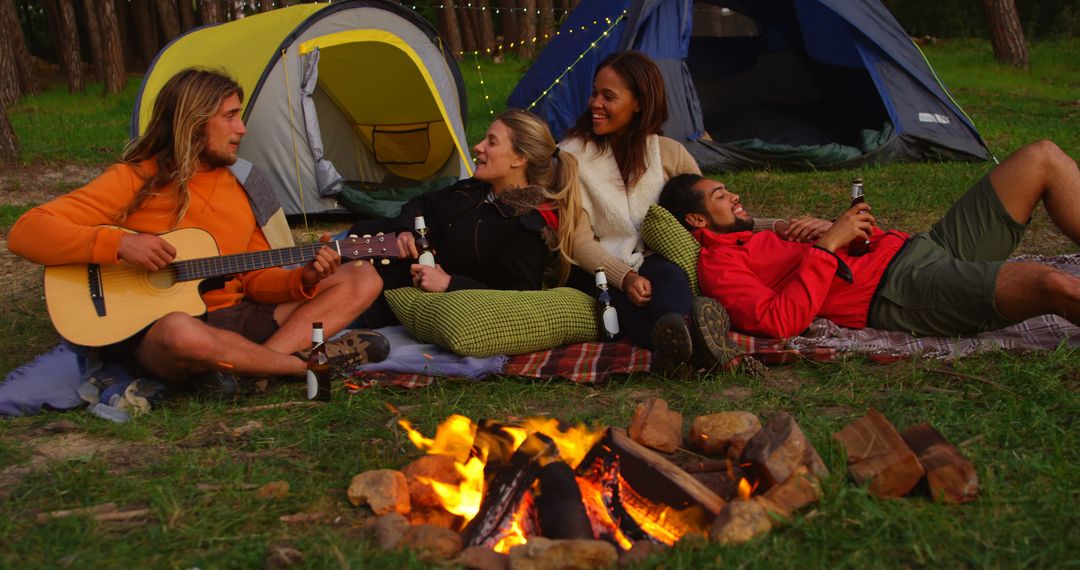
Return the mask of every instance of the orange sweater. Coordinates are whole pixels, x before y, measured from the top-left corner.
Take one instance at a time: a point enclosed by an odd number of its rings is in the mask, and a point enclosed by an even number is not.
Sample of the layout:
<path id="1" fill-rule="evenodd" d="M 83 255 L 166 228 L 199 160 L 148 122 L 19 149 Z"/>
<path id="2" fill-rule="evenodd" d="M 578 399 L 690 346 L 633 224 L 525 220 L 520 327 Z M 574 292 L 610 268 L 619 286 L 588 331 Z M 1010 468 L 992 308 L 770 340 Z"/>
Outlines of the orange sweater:
<path id="1" fill-rule="evenodd" d="M 42 265 L 54 265 L 72 263 L 119 264 L 118 249 L 123 230 L 103 226 L 115 223 L 116 216 L 132 201 L 143 180 L 137 170 L 152 174 L 156 168 L 154 161 L 146 161 L 136 167 L 118 163 L 85 186 L 29 211 L 19 218 L 8 234 L 8 248 L 14 253 Z M 180 228 L 198 227 L 209 232 L 214 238 L 222 255 L 271 249 L 256 222 L 246 192 L 227 168 L 217 168 L 210 171 L 196 174 L 188 184 L 190 203 Z M 305 292 L 301 280 L 301 271 L 270 268 L 246 273 L 226 282 L 224 288 L 210 291 L 202 296 L 210 311 L 234 305 L 245 297 L 257 302 L 273 304 L 312 298 L 314 289 Z M 129 216 L 124 226 L 136 232 L 157 234 L 171 230 L 175 200 L 171 196 L 158 195 L 147 200 L 141 208 Z"/>

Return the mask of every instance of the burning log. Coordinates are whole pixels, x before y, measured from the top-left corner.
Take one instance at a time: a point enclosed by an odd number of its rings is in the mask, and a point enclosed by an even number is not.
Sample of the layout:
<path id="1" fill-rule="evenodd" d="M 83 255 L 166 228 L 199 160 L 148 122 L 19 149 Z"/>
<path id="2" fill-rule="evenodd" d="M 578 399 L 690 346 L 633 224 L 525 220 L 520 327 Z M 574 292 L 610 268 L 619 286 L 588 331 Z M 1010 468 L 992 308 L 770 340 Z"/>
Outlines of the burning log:
<path id="1" fill-rule="evenodd" d="M 949 503 L 960 503 L 974 501 L 978 494 L 978 478 L 973 465 L 947 439 L 928 423 L 923 423 L 912 427 L 901 434 L 903 439 L 915 454 L 926 472 L 926 481 L 933 500 Z"/>
<path id="2" fill-rule="evenodd" d="M 526 492 L 530 490 L 540 471 L 539 459 L 553 454 L 556 449 L 551 439 L 539 433 L 532 433 L 521 445 L 506 464 L 495 469 L 477 515 L 468 523 L 461 534 L 464 547 L 481 545 L 495 540 L 510 526 L 511 520 Z"/>
<path id="3" fill-rule="evenodd" d="M 801 466 L 806 466 L 812 474 L 820 478 L 828 475 L 828 471 L 814 447 L 791 416 L 785 412 L 778 412 L 769 418 L 765 425 L 747 442 L 742 455 L 742 460 L 761 488 L 765 490 L 785 481 Z"/>
<path id="4" fill-rule="evenodd" d="M 687 473 L 665 458 L 629 438 L 625 431 L 612 427 L 603 441 L 593 449 L 606 445 L 618 455 L 622 477 L 636 490 L 652 502 L 660 503 L 679 510 L 695 505 L 700 505 L 713 515 L 719 514 L 726 502 Z"/>
<path id="5" fill-rule="evenodd" d="M 832 436 L 843 444 L 846 452 L 848 470 L 854 480 L 861 484 L 869 481 L 869 491 L 877 496 L 888 497 L 903 497 L 919 482 L 925 472 L 918 460 L 890 422 L 877 409 L 871 409 L 867 414 Z"/>
<path id="6" fill-rule="evenodd" d="M 561 461 L 548 464 L 541 469 L 539 475 L 539 494 L 535 500 L 541 533 L 545 537 L 555 539 L 594 539 L 592 527 L 582 500 L 582 495 L 573 471 L 566 463 Z"/>
<path id="7" fill-rule="evenodd" d="M 738 481 L 745 477 L 742 469 L 730 459 L 721 460 L 705 460 L 693 461 L 682 466 L 684 470 L 724 500 L 730 500 L 735 496 L 738 488 Z"/>

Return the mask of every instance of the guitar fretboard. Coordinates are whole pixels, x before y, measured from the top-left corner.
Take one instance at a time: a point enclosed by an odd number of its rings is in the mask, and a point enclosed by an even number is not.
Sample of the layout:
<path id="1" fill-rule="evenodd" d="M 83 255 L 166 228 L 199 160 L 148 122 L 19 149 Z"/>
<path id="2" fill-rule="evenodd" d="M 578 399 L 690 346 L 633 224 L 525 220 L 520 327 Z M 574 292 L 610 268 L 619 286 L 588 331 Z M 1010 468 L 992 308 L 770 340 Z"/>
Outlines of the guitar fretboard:
<path id="1" fill-rule="evenodd" d="M 176 270 L 176 281 L 189 281 L 235 274 L 267 268 L 308 262 L 315 258 L 318 251 L 325 245 L 334 246 L 334 242 L 327 244 L 320 243 L 256 252 L 192 259 L 175 262 L 171 266 Z"/>

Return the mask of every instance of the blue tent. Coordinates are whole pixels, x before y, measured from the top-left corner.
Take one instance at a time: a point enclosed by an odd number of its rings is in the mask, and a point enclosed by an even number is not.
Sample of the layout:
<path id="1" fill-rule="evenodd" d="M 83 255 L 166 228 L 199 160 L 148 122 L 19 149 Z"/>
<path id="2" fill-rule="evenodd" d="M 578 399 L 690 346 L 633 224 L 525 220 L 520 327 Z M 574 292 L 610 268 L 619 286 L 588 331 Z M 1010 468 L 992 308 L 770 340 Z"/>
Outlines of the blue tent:
<path id="1" fill-rule="evenodd" d="M 923 55 L 884 6 L 876 0 L 582 0 L 509 97 L 508 106 L 533 109 L 547 119 L 559 139 L 585 110 L 596 65 L 613 51 L 640 50 L 655 60 L 664 75 L 670 119 L 664 126 L 665 134 L 684 143 L 706 172 L 766 166 L 795 169 L 851 167 L 868 162 L 936 160 L 986 160 L 992 156 L 974 125 L 940 82 Z"/>

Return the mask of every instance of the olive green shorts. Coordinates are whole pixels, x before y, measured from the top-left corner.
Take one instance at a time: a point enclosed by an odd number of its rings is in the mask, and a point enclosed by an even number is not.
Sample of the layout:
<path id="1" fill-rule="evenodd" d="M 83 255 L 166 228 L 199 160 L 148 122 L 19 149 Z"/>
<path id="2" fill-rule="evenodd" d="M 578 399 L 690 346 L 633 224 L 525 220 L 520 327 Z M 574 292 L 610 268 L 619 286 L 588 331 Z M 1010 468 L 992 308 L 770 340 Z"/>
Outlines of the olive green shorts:
<path id="1" fill-rule="evenodd" d="M 1003 262 L 1013 253 L 1027 226 L 1016 221 L 1006 212 L 987 175 L 966 192 L 929 231 L 914 235 L 891 262 L 871 303 L 867 326 L 931 336 L 949 336 L 968 335 L 1009 326 L 1016 323 L 998 313 L 994 300 L 996 277 Z"/>

